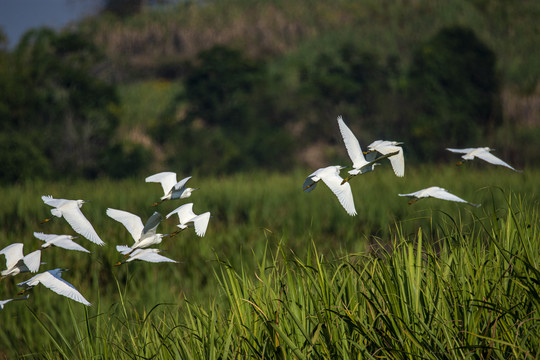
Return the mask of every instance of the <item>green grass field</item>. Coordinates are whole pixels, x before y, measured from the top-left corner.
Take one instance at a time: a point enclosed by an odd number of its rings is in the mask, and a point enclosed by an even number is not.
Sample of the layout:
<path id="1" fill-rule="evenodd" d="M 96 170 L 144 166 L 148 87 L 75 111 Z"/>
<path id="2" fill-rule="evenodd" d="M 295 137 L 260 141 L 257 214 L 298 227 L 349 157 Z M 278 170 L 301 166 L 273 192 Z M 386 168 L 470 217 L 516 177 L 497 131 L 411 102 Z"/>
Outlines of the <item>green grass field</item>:
<path id="1" fill-rule="evenodd" d="M 60 267 L 72 270 L 63 275 L 93 304 L 88 308 L 41 287 L 32 290 L 29 300 L 10 303 L 0 313 L 0 358 L 26 356 L 44 358 L 247 358 L 383 358 L 537 358 L 539 349 L 540 234 L 538 224 L 538 169 L 525 169 L 522 175 L 503 168 L 471 163 L 457 168 L 452 164 L 443 166 L 407 167 L 405 178 L 396 178 L 387 164 L 373 172 L 351 179 L 358 216 L 349 217 L 323 183 L 309 195 L 302 192 L 301 185 L 311 170 L 280 174 L 255 173 L 214 179 L 195 174 L 188 185 L 201 188 L 187 201 L 168 201 L 155 208 L 149 206 L 161 196 L 161 186 L 135 179 L 121 181 L 31 182 L 0 189 L 3 205 L 0 209 L 0 249 L 14 242 L 24 242 L 26 254 L 41 245 L 32 232 L 74 234 L 63 218 L 40 224 L 51 213 L 40 197 L 47 194 L 60 198 L 91 200 L 82 209 L 106 244 L 101 248 L 79 237 L 78 242 L 92 251 L 92 255 L 55 248 L 43 251 L 41 271 Z M 104 214 L 108 207 L 134 212 L 145 221 L 156 209 L 164 215 L 185 202 L 193 202 L 195 213 L 210 211 L 212 215 L 206 237 L 198 238 L 191 228 L 159 245 L 180 264 L 131 263 L 117 267 L 112 265 L 121 258 L 113 246 L 133 241 L 124 227 Z M 434 185 L 440 186 L 469 201 L 483 204 L 480 208 L 432 199 L 424 199 L 412 205 L 398 195 Z M 0 299 L 10 298 L 19 291 L 15 284 L 31 276 L 26 274 L 0 281 Z M 176 219 L 165 219 L 157 231 L 167 233 L 175 231 Z"/>

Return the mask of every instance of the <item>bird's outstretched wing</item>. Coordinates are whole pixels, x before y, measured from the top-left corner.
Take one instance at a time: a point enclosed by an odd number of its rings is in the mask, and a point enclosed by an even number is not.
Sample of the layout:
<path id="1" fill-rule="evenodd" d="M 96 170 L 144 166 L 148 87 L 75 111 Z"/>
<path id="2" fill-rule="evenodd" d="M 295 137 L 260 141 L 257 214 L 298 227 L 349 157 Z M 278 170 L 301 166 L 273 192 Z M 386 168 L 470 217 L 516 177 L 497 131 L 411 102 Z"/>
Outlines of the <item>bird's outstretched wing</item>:
<path id="1" fill-rule="evenodd" d="M 30 272 L 34 273 L 38 271 L 41 264 L 41 250 L 37 250 L 33 252 L 26 255 L 23 259 L 23 261 L 26 266 Z"/>
<path id="2" fill-rule="evenodd" d="M 173 215 L 177 214 L 179 218 L 179 223 L 184 224 L 192 219 L 197 216 L 193 211 L 193 203 L 185 203 L 187 204 L 182 205 L 166 215 L 166 219 Z"/>
<path id="3" fill-rule="evenodd" d="M 167 195 L 176 183 L 176 173 L 172 172 L 162 172 L 150 176 L 145 179 L 146 182 L 157 182 L 161 183 L 164 193 L 164 195 Z"/>
<path id="4" fill-rule="evenodd" d="M 478 207 L 481 205 L 479 204 L 474 204 L 467 201 L 451 193 L 444 189 L 440 188 L 430 194 L 430 196 L 435 198 L 452 201 L 466 203 L 472 206 Z"/>
<path id="5" fill-rule="evenodd" d="M 146 236 L 155 235 L 157 230 L 157 226 L 162 222 L 163 217 L 160 213 L 156 212 L 154 212 L 150 218 L 146 222 L 142 231 L 143 236 Z"/>
<path id="6" fill-rule="evenodd" d="M 64 238 L 64 236 L 54 241 L 53 245 L 64 249 L 78 251 L 89 253 L 91 252 L 85 248 L 72 240 L 66 236 Z"/>
<path id="7" fill-rule="evenodd" d="M 504 166 L 513 170 L 517 172 L 522 172 L 519 170 L 517 170 L 505 162 L 494 155 L 487 151 L 479 153 L 475 155 L 477 156 L 477 157 L 491 164 Z"/>
<path id="8" fill-rule="evenodd" d="M 192 176 L 187 176 L 189 177 L 184 178 L 174 185 L 174 189 L 177 190 L 181 189 L 181 188 L 185 187 L 186 184 L 189 179 L 191 179 Z"/>
<path id="9" fill-rule="evenodd" d="M 360 168 L 366 162 L 364 157 L 359 143 L 357 139 L 350 129 L 346 125 L 341 116 L 338 116 L 337 120 L 340 131 L 347 151 L 350 158 L 353 163 L 353 167 Z"/>
<path id="10" fill-rule="evenodd" d="M 145 251 L 146 250 L 152 250 L 150 249 L 141 249 L 140 252 L 134 252 L 133 255 L 126 261 L 140 260 L 148 262 L 156 263 L 163 262 L 170 262 L 177 263 L 177 261 L 171 259 L 161 255 L 155 252 Z"/>
<path id="11" fill-rule="evenodd" d="M 43 285 L 56 293 L 64 296 L 81 303 L 87 306 L 91 305 L 77 289 L 71 284 L 60 277 L 55 276 L 49 272 L 45 272 L 40 275 L 39 282 Z"/>
<path id="12" fill-rule="evenodd" d="M 198 236 L 202 237 L 205 235 L 208 225 L 210 217 L 210 212 L 206 212 L 197 216 L 192 219 L 194 225 L 195 231 L 195 232 Z"/>
<path id="13" fill-rule="evenodd" d="M 123 224 L 135 241 L 139 240 L 142 234 L 144 227 L 142 221 L 140 217 L 134 214 L 121 210 L 111 208 L 107 208 L 106 214 L 113 219 Z"/>
<path id="14" fill-rule="evenodd" d="M 405 164 L 402 147 L 393 145 L 386 146 L 381 146 L 375 150 L 383 155 L 389 155 L 388 160 L 390 160 L 395 175 L 399 177 L 403 177 L 404 175 Z M 395 154 L 391 156 L 390 154 Z"/>
<path id="15" fill-rule="evenodd" d="M 355 209 L 354 201 L 352 191 L 349 183 L 347 182 L 341 184 L 343 180 L 340 175 L 334 175 L 330 176 L 326 176 L 322 177 L 323 181 L 337 197 L 339 201 L 348 214 L 352 216 L 356 215 L 357 213 Z"/>
<path id="16" fill-rule="evenodd" d="M 6 259 L 6 268 L 9 269 L 13 267 L 15 265 L 24 257 L 23 252 L 23 243 L 14 243 L 0 250 L 0 255 L 5 255 Z"/>
<path id="17" fill-rule="evenodd" d="M 79 207 L 75 201 L 71 201 L 62 207 L 62 215 L 75 231 L 80 234 L 84 237 L 93 242 L 99 245 L 103 245 L 105 244 L 100 238 L 89 221 L 86 218 L 81 211 Z"/>
<path id="18" fill-rule="evenodd" d="M 470 152 L 476 149 L 474 148 L 457 149 L 453 148 L 445 148 L 449 151 L 456 153 L 463 153 L 465 154 Z"/>
<path id="19" fill-rule="evenodd" d="M 38 239 L 48 242 L 58 237 L 60 235 L 54 234 L 47 234 L 40 232 L 34 232 L 33 235 Z"/>

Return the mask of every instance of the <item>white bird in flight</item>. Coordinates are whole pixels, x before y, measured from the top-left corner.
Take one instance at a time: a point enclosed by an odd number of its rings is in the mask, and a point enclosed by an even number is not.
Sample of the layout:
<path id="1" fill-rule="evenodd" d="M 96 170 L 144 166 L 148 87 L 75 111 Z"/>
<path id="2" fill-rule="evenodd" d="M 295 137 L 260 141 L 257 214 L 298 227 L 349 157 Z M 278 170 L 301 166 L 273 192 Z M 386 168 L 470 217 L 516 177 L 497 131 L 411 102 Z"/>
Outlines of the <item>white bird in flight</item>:
<path id="1" fill-rule="evenodd" d="M 0 255 L 5 255 L 6 259 L 6 269 L 0 272 L 1 278 L 9 276 L 14 276 L 23 272 L 38 272 L 41 262 L 41 251 L 37 250 L 25 256 L 23 254 L 23 243 L 14 243 L 0 250 Z"/>
<path id="2" fill-rule="evenodd" d="M 404 177 L 405 164 L 402 146 L 398 146 L 404 143 L 393 141 L 381 140 L 377 140 L 368 145 L 368 153 L 375 152 L 385 155 L 398 152 L 397 154 L 389 156 L 390 161 L 393 169 L 396 176 L 400 177 Z"/>
<path id="3" fill-rule="evenodd" d="M 411 198 L 409 205 L 415 202 L 420 199 L 430 197 L 451 201 L 466 203 L 470 205 L 478 208 L 481 204 L 474 204 L 462 199 L 457 196 L 450 193 L 446 190 L 440 187 L 434 186 L 407 194 L 397 194 L 400 196 L 406 196 Z"/>
<path id="4" fill-rule="evenodd" d="M 468 148 L 462 149 L 446 148 L 450 151 L 456 153 L 463 153 L 462 158 L 465 160 L 472 160 L 476 157 L 481 159 L 491 164 L 504 166 L 513 170 L 520 173 L 523 171 L 517 170 L 502 160 L 489 152 L 495 150 L 488 147 L 480 147 L 478 148 Z M 458 162 L 457 165 L 461 165 L 461 162 Z"/>
<path id="5" fill-rule="evenodd" d="M 399 153 L 399 151 L 397 150 L 368 161 L 364 156 L 358 140 L 342 119 L 342 116 L 338 116 L 337 121 L 346 148 L 349 156 L 353 163 L 353 169 L 347 172 L 351 175 L 342 182 L 348 182 L 351 177 L 371 171 L 374 169 L 374 164 L 380 160 L 390 157 Z"/>
<path id="6" fill-rule="evenodd" d="M 141 218 L 136 215 L 126 211 L 108 208 L 106 212 L 109 217 L 123 224 L 134 239 L 134 244 L 130 247 L 131 251 L 141 248 L 145 248 L 155 244 L 161 243 L 163 237 L 169 234 L 160 234 L 156 233 L 156 229 L 161 222 L 163 217 L 160 213 L 156 212 L 148 219 L 145 225 L 143 225 Z M 117 249 L 124 248 L 124 246 L 117 246 Z"/>
<path id="7" fill-rule="evenodd" d="M 176 173 L 172 172 L 162 172 L 150 176 L 145 179 L 146 182 L 157 182 L 161 183 L 164 193 L 164 195 L 159 199 L 161 200 L 151 205 L 154 206 L 158 205 L 164 201 L 169 200 L 178 199 L 182 199 L 190 197 L 193 191 L 197 190 L 199 188 L 192 188 L 186 187 L 186 183 L 192 177 L 190 176 L 185 178 L 177 182 L 176 177 Z"/>
<path id="8" fill-rule="evenodd" d="M 88 306 L 91 305 L 75 287 L 63 279 L 61 277 L 61 273 L 69 269 L 62 269 L 58 268 L 56 269 L 47 271 L 38 274 L 26 281 L 19 283 L 18 286 L 23 288 L 19 295 L 31 289 L 41 283 L 43 285 L 56 293 L 67 297 Z"/>
<path id="9" fill-rule="evenodd" d="M 72 240 L 77 236 L 65 235 L 47 234 L 40 232 L 34 232 L 33 235 L 37 238 L 44 241 L 45 243 L 41 245 L 41 248 L 44 249 L 54 246 L 69 250 L 81 251 L 82 252 L 90 253 L 91 252 Z"/>
<path id="10" fill-rule="evenodd" d="M 8 299 L 4 300 L 0 300 L 0 310 L 4 309 L 5 304 L 10 303 L 8 302 L 14 301 L 27 300 L 29 297 L 28 293 L 26 296 L 17 298 Z"/>
<path id="11" fill-rule="evenodd" d="M 337 197 L 339 201 L 348 214 L 352 216 L 357 214 L 355 208 L 353 196 L 351 188 L 348 182 L 343 183 L 343 179 L 339 174 L 344 167 L 340 166 L 331 166 L 318 169 L 307 177 L 303 185 L 303 192 L 311 192 L 316 186 L 318 181 L 322 180 Z"/>
<path id="12" fill-rule="evenodd" d="M 207 212 L 197 215 L 193 212 L 193 203 L 187 203 L 177 208 L 168 214 L 166 216 L 167 220 L 171 215 L 177 214 L 179 219 L 180 224 L 176 225 L 181 229 L 171 234 L 171 236 L 175 235 L 179 232 L 189 227 L 194 227 L 196 234 L 201 237 L 205 235 L 209 221 L 210 217 L 210 212 Z"/>
<path id="13" fill-rule="evenodd" d="M 115 265 L 118 266 L 131 261 L 138 260 L 155 263 L 166 262 L 170 262 L 177 263 L 179 262 L 158 254 L 164 250 L 152 248 L 141 249 L 137 249 L 131 252 L 129 247 L 125 246 L 118 246 L 117 249 L 119 252 L 125 255 L 130 255 L 125 261 L 116 263 Z"/>
<path id="14" fill-rule="evenodd" d="M 94 243 L 101 245 L 105 244 L 100 238 L 91 224 L 82 213 L 80 209 L 84 203 L 89 201 L 79 200 L 55 199 L 51 196 L 41 196 L 44 203 L 54 208 L 50 210 L 53 216 L 60 217 L 64 217 L 74 230 L 81 235 Z M 45 219 L 42 223 L 51 220 L 49 219 Z"/>

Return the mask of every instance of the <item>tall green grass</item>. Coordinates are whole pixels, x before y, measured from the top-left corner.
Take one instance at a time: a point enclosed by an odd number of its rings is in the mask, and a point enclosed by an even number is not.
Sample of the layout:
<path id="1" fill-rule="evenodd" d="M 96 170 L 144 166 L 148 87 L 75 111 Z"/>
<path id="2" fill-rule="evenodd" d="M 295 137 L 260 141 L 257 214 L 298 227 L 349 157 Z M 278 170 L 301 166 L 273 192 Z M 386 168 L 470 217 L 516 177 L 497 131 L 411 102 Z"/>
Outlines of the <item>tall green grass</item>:
<path id="1" fill-rule="evenodd" d="M 132 263 L 118 268 L 111 265 L 120 259 L 113 246 L 132 242 L 123 226 L 104 215 L 107 207 L 131 211 L 146 219 L 156 208 L 149 207 L 161 194 L 161 186 L 141 180 L 59 183 L 31 182 L 1 189 L 3 206 L 0 210 L 0 248 L 16 241 L 25 242 L 25 253 L 40 245 L 31 232 L 73 233 L 62 219 L 42 225 L 38 223 L 50 213 L 39 197 L 46 193 L 56 197 L 92 200 L 82 209 L 107 245 L 101 248 L 79 238 L 79 242 L 93 251 L 92 255 L 55 249 L 43 251 L 44 270 L 62 266 L 72 270 L 64 275 L 93 305 L 89 309 L 40 287 L 33 290 L 29 301 L 8 304 L 1 313 L 0 346 L 10 358 L 17 354 L 37 354 L 49 357 L 149 357 L 155 354 L 166 357 L 218 358 L 266 355 L 296 357 L 353 354 L 412 357 L 429 348 L 436 352 L 446 350 L 454 359 L 463 354 L 533 354 L 538 305 L 538 170 L 529 169 L 523 174 L 515 174 L 500 168 L 485 170 L 472 165 L 467 168 L 441 167 L 411 168 L 404 179 L 397 179 L 388 167 L 382 167 L 374 177 L 369 174 L 351 180 L 359 216 L 349 217 L 324 184 L 308 195 L 300 190 L 307 171 L 297 171 L 287 175 L 261 173 L 210 179 L 194 174 L 190 184 L 201 188 L 190 198 L 197 213 L 211 210 L 213 216 L 206 237 L 199 238 L 187 230 L 163 242 L 161 248 L 181 264 Z M 481 209 L 427 198 L 411 206 L 396 194 L 413 191 L 432 185 L 440 185 L 470 201 L 484 204 Z M 28 278 L 27 274 L 0 282 L 1 298 L 10 298 L 18 291 L 15 284 Z M 164 215 L 184 202 L 165 202 L 156 209 Z M 169 219 L 157 228 L 163 233 L 173 232 L 176 220 Z"/>

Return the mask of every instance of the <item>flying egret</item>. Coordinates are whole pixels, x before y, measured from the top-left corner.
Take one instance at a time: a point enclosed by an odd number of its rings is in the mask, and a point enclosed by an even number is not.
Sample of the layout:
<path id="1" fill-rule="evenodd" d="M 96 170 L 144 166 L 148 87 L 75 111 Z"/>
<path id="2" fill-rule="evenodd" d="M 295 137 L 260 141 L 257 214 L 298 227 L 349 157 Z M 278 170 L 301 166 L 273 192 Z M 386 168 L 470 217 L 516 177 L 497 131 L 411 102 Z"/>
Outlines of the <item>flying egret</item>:
<path id="1" fill-rule="evenodd" d="M 478 148 L 468 148 L 462 149 L 446 148 L 450 151 L 456 153 L 463 153 L 462 158 L 465 160 L 472 160 L 477 157 L 491 164 L 504 166 L 513 170 L 520 173 L 523 171 L 517 170 L 502 160 L 498 158 L 489 152 L 495 150 L 488 147 L 480 147 Z M 461 165 L 461 161 L 456 164 Z"/>
<path id="2" fill-rule="evenodd" d="M 303 192 L 311 192 L 316 186 L 318 181 L 322 180 L 337 197 L 339 201 L 349 215 L 353 216 L 357 214 L 355 208 L 353 196 L 351 188 L 348 182 L 343 183 L 343 179 L 339 174 L 344 167 L 340 166 L 330 166 L 318 169 L 307 177 L 303 185 Z"/>
<path id="3" fill-rule="evenodd" d="M 385 155 L 397 152 L 397 154 L 388 157 L 390 161 L 393 169 L 396 176 L 400 177 L 404 177 L 405 165 L 402 147 L 398 145 L 404 144 L 401 142 L 382 140 L 377 140 L 368 145 L 368 153 L 375 152 Z"/>
<path id="4" fill-rule="evenodd" d="M 196 234 L 201 237 L 205 235 L 210 217 L 210 212 L 206 212 L 197 216 L 193 211 L 193 203 L 188 203 L 179 207 L 168 214 L 166 216 L 167 219 L 174 214 L 177 214 L 179 219 L 180 224 L 176 225 L 181 229 L 171 234 L 171 236 L 175 235 L 179 232 L 189 227 L 194 227 Z"/>
<path id="5" fill-rule="evenodd" d="M 450 193 L 446 190 L 436 186 L 431 187 L 407 194 L 397 194 L 400 196 L 406 196 L 411 198 L 409 205 L 415 202 L 420 199 L 430 197 L 446 200 L 465 203 L 478 208 L 481 204 L 474 204 L 462 199 L 457 196 Z"/>
<path id="6" fill-rule="evenodd" d="M 4 300 L 0 300 L 0 310 L 2 310 L 4 308 L 5 304 L 10 303 L 8 302 L 14 301 L 27 300 L 29 297 L 28 293 L 26 296 L 17 298 L 8 299 Z"/>
<path id="7" fill-rule="evenodd" d="M 163 218 L 161 214 L 155 211 L 152 216 L 148 220 L 144 226 L 140 217 L 129 212 L 110 208 L 108 208 L 106 212 L 108 216 L 124 225 L 135 241 L 133 245 L 129 248 L 133 251 L 140 248 L 145 248 L 155 244 L 161 243 L 163 237 L 170 234 L 160 234 L 156 233 L 157 226 L 159 225 Z"/>
<path id="8" fill-rule="evenodd" d="M 45 234 L 41 232 L 34 232 L 33 235 L 37 238 L 46 242 L 40 246 L 44 249 L 54 246 L 69 250 L 73 250 L 78 251 L 90 253 L 91 252 L 72 240 L 78 237 L 74 236 L 68 235 Z"/>
<path id="9" fill-rule="evenodd" d="M 64 271 L 68 271 L 68 269 L 57 268 L 57 269 L 45 271 L 34 276 L 28 280 L 16 285 L 23 288 L 23 289 L 18 295 L 22 294 L 41 283 L 41 284 L 60 295 L 62 295 L 88 306 L 91 305 L 80 293 L 73 285 L 62 279 L 61 274 Z"/>
<path id="10" fill-rule="evenodd" d="M 81 235 L 94 243 L 101 245 L 105 244 L 100 238 L 89 221 L 84 216 L 80 209 L 84 203 L 89 201 L 77 200 L 55 199 L 51 196 L 41 196 L 44 203 L 54 208 L 50 210 L 53 216 L 59 217 L 63 216 L 75 231 Z M 45 219 L 43 222 L 49 221 L 51 219 Z"/>
<path id="11" fill-rule="evenodd" d="M 131 253 L 129 247 L 123 246 L 125 247 L 117 247 L 118 251 L 125 255 L 129 253 L 129 258 L 122 262 L 115 263 L 115 267 L 131 261 L 138 260 L 155 263 L 164 262 L 170 262 L 177 263 L 179 262 L 161 255 L 158 253 L 164 251 L 164 250 L 152 248 L 141 249 L 137 249 Z"/>
<path id="12" fill-rule="evenodd" d="M 390 152 L 374 159 L 367 160 L 364 156 L 359 143 L 356 137 L 343 121 L 342 116 L 338 116 L 337 121 L 346 148 L 349 156 L 353 163 L 353 169 L 347 172 L 351 175 L 342 181 L 347 182 L 354 176 L 374 170 L 374 164 L 380 160 L 390 157 L 399 153 L 399 151 Z"/>
<path id="13" fill-rule="evenodd" d="M 1 279 L 8 276 L 14 276 L 23 272 L 36 272 L 39 270 L 41 257 L 41 251 L 37 250 L 24 256 L 23 253 L 23 243 L 14 243 L 0 250 L 0 255 L 5 255 L 6 259 L 6 270 L 0 271 Z"/>
<path id="14" fill-rule="evenodd" d="M 161 183 L 165 195 L 160 198 L 160 201 L 154 203 L 152 206 L 156 206 L 163 202 L 163 201 L 177 199 L 182 199 L 190 197 L 193 191 L 197 190 L 199 188 L 190 188 L 185 186 L 187 182 L 191 177 L 191 176 L 185 178 L 178 182 L 176 180 L 176 173 L 172 172 L 162 172 L 150 176 L 145 179 L 146 182 L 157 182 Z"/>

